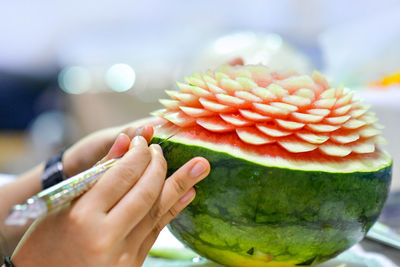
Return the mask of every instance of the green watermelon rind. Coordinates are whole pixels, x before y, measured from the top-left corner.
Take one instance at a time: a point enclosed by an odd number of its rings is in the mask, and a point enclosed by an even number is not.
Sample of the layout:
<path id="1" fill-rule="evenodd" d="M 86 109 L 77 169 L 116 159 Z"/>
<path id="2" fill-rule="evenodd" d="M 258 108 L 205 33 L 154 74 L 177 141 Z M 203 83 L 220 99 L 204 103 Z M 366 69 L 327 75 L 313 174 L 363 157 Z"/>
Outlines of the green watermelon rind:
<path id="1" fill-rule="evenodd" d="M 381 150 L 375 152 L 379 154 L 379 161 L 374 157 L 363 156 L 361 159 L 345 159 L 334 157 L 327 158 L 321 155 L 321 161 L 312 161 L 305 158 L 303 161 L 301 158 L 296 160 L 288 158 L 265 156 L 261 156 L 255 153 L 244 151 L 234 145 L 219 143 L 213 143 L 213 140 L 223 139 L 224 136 L 217 137 L 216 135 L 211 133 L 209 137 L 210 141 L 200 139 L 195 136 L 185 136 L 185 133 L 181 134 L 179 133 L 170 138 L 171 134 L 168 130 L 162 130 L 162 129 L 157 132 L 157 138 L 163 140 L 167 139 L 176 143 L 186 144 L 189 143 L 194 147 L 206 147 L 213 151 L 221 153 L 225 153 L 231 156 L 259 165 L 278 168 L 286 169 L 310 171 L 320 171 L 324 173 L 330 172 L 335 173 L 374 172 L 379 170 L 385 168 L 392 163 L 391 156 L 385 151 Z"/>
<path id="2" fill-rule="evenodd" d="M 384 152 L 377 166 L 385 166 L 377 170 L 349 172 L 330 172 L 303 170 L 297 170 L 295 166 L 288 168 L 266 166 L 204 147 L 193 145 L 193 140 L 187 139 L 188 144 L 155 136 L 151 143 L 160 143 L 168 163 L 168 173 L 171 174 L 187 161 L 196 156 L 202 156 L 208 159 L 212 167 L 210 175 L 196 186 L 196 199 L 170 223 L 170 229 L 177 238 L 201 255 L 220 263 L 232 266 L 276 266 L 309 265 L 331 258 L 361 240 L 365 234 L 377 219 L 386 199 L 390 185 L 392 160 Z"/>

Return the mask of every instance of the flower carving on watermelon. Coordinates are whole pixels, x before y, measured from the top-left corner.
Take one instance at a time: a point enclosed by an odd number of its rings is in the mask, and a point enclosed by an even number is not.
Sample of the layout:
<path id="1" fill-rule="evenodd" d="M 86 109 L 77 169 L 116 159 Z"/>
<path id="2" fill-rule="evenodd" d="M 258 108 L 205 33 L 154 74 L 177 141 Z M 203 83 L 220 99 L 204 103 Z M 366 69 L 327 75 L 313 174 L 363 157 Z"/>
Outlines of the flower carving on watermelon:
<path id="1" fill-rule="evenodd" d="M 191 127 L 197 125 L 212 133 L 235 133 L 242 142 L 249 145 L 260 146 L 272 144 L 277 144 L 283 149 L 290 153 L 301 153 L 313 151 L 318 151 L 326 156 L 343 157 L 353 154 L 364 154 L 373 153 L 378 145 L 385 142 L 381 134 L 382 127 L 377 123 L 377 119 L 374 113 L 369 111 L 369 107 L 353 96 L 354 92 L 342 86 L 333 88 L 320 73 L 314 72 L 312 76 L 291 73 L 283 74 L 270 71 L 267 67 L 260 65 L 231 66 L 223 65 L 214 72 L 210 70 L 204 74 L 195 74 L 185 79 L 185 83 L 177 83 L 180 91 L 165 91 L 172 99 L 160 99 L 161 104 L 166 108 L 152 113 L 181 128 Z"/>

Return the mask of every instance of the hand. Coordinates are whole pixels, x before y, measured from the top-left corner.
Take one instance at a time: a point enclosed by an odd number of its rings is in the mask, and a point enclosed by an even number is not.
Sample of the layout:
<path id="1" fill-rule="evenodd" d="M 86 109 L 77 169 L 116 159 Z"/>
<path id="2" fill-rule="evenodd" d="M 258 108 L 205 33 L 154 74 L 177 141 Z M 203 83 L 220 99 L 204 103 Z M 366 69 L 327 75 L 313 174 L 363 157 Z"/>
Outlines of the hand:
<path id="1" fill-rule="evenodd" d="M 148 118 L 142 120 L 136 121 L 132 123 L 121 126 L 101 130 L 91 134 L 84 138 L 74 145 L 65 151 L 63 158 L 64 171 L 67 177 L 70 177 L 91 167 L 103 157 L 109 150 L 119 133 L 125 133 L 131 139 L 138 134 L 144 136 L 147 141 L 150 141 L 153 134 L 153 129 L 149 126 L 155 126 L 164 122 L 158 118 Z"/>
<path id="2" fill-rule="evenodd" d="M 64 171 L 68 178 L 91 167 L 107 153 L 116 137 L 120 133 L 124 133 L 131 138 L 136 135 L 143 135 L 148 141 L 152 137 L 153 131 L 152 126 L 163 124 L 165 121 L 155 118 L 148 118 L 128 124 L 123 126 L 111 128 L 99 131 L 88 136 L 77 143 L 65 151 L 63 159 Z M 24 202 L 27 198 L 38 193 L 42 188 L 41 177 L 44 165 L 40 164 L 19 176 L 15 181 L 0 188 L 0 247 L 6 242 L 5 249 L 0 250 L 0 254 L 10 255 L 27 229 L 29 224 L 25 227 L 11 227 L 3 224 L 5 218 L 13 205 Z"/>
<path id="3" fill-rule="evenodd" d="M 27 267 L 34 266 L 72 266 L 77 267 L 100 266 L 141 266 L 147 254 L 162 228 L 193 200 L 195 195 L 194 185 L 208 175 L 210 167 L 207 161 L 203 158 L 194 158 L 188 162 L 167 179 L 165 180 L 167 165 L 159 145 L 152 145 L 148 147 L 145 139 L 139 136 L 134 138 L 132 143 L 127 135 L 121 133 L 105 159 L 123 156 L 117 164 L 103 175 L 93 188 L 68 207 L 52 213 L 33 224 L 18 246 L 13 255 L 12 259 L 15 265 Z"/>

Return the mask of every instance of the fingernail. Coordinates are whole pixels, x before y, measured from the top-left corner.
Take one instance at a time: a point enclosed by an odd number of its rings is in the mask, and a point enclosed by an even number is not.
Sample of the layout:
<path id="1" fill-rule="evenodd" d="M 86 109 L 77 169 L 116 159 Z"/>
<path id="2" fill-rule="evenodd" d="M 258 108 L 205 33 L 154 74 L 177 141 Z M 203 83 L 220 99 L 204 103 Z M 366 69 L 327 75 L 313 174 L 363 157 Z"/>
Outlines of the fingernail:
<path id="1" fill-rule="evenodd" d="M 163 152 L 161 148 L 158 144 L 152 144 L 150 147 L 162 155 L 163 155 Z"/>
<path id="2" fill-rule="evenodd" d="M 124 134 L 122 133 L 120 133 L 116 138 L 111 148 L 113 148 L 122 137 Z"/>
<path id="3" fill-rule="evenodd" d="M 189 200 L 193 200 L 194 199 L 195 191 L 196 190 L 190 189 L 188 192 L 187 191 L 183 197 L 181 197 L 180 201 L 181 203 L 185 203 L 189 201 Z"/>
<path id="4" fill-rule="evenodd" d="M 143 138 L 142 136 L 135 136 L 133 140 L 133 142 L 134 146 L 138 145 L 142 142 Z"/>
<path id="5" fill-rule="evenodd" d="M 190 172 L 190 175 L 194 178 L 195 178 L 201 175 L 206 170 L 206 166 L 200 161 L 198 161 L 192 168 Z"/>
<path id="6" fill-rule="evenodd" d="M 142 136 L 144 131 L 144 127 L 140 127 L 140 128 L 136 130 L 135 135 L 138 136 Z"/>

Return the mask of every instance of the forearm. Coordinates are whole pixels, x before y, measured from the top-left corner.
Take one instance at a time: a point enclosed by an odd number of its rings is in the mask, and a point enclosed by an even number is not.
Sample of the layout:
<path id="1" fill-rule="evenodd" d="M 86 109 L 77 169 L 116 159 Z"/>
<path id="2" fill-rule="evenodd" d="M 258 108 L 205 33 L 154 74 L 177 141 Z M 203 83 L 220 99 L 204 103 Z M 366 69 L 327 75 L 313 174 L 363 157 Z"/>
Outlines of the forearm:
<path id="1" fill-rule="evenodd" d="M 6 185 L 0 188 L 0 230 L 3 240 L 0 240 L 5 251 L 1 251 L 2 255 L 4 253 L 10 255 L 29 226 L 30 223 L 24 227 L 8 226 L 4 225 L 4 221 L 13 205 L 23 203 L 28 198 L 42 190 L 42 186 L 40 178 L 45 164 L 41 164 L 21 175 L 17 178 L 15 182 Z"/>

